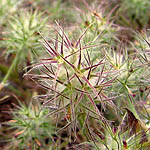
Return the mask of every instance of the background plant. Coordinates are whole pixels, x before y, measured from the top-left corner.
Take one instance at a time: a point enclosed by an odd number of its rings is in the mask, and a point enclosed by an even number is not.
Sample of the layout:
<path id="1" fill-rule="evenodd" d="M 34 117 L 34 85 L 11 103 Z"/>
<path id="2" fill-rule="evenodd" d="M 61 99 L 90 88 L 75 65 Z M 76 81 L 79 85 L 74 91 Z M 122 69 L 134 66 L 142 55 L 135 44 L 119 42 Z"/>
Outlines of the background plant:
<path id="1" fill-rule="evenodd" d="M 42 13 L 38 13 L 38 11 L 34 11 L 29 12 L 26 12 L 19 14 L 14 15 L 16 16 L 12 16 L 10 20 L 8 29 L 11 31 L 9 32 L 8 32 L 4 35 L 4 39 L 6 36 L 6 38 L 3 42 L 4 45 L 7 45 L 7 56 L 11 54 L 15 55 L 14 56 L 14 59 L 4 78 L 1 83 L 0 87 L 3 88 L 3 87 L 7 81 L 11 73 L 15 67 L 22 63 L 22 67 L 27 65 L 25 64 L 29 62 L 29 60 L 32 61 L 34 57 L 33 55 L 33 51 L 36 47 L 37 48 L 40 50 L 40 48 L 37 43 L 39 39 L 39 37 L 38 32 L 43 29 L 46 23 L 47 17 L 46 17 L 42 19 L 43 14 Z"/>
<path id="2" fill-rule="evenodd" d="M 149 18 L 149 12 L 148 14 L 149 10 L 150 2 L 147 0 L 124 0 L 120 1 L 120 7 L 117 12 L 117 16 L 118 20 L 117 18 L 118 23 L 119 23 L 124 26 L 133 27 L 135 29 L 140 29 L 148 26 Z"/>
<path id="3" fill-rule="evenodd" d="M 75 2 L 70 1 L 66 0 L 68 1 L 59 0 L 55 1 L 44 0 L 46 1 L 37 0 L 33 2 L 28 1 L 24 4 L 29 5 L 30 5 L 31 9 L 33 6 L 36 10 L 37 7 L 41 12 L 45 12 L 49 17 L 49 21 L 50 23 L 51 21 L 52 25 L 55 20 L 58 20 L 66 26 L 73 24 L 77 23 L 76 22 L 76 15 L 77 17 L 75 10 L 74 12 L 73 3 Z"/>
<path id="4" fill-rule="evenodd" d="M 36 100 L 32 100 L 28 106 L 27 107 L 24 103 L 23 105 L 21 102 L 19 107 L 18 105 L 16 109 L 12 111 L 12 116 L 13 114 L 12 120 L 10 120 L 7 124 L 11 127 L 11 131 L 13 128 L 13 132 L 12 134 L 13 138 L 11 139 L 12 143 L 10 144 L 9 148 L 30 149 L 38 149 L 39 147 L 42 148 L 46 148 L 53 142 L 53 138 L 52 136 L 54 133 L 53 119 L 49 117 L 47 119 L 46 115 L 48 114 L 49 110 L 45 108 L 46 109 L 43 109 L 40 103 Z"/>
<path id="5" fill-rule="evenodd" d="M 98 39 L 99 43 L 110 43 L 115 45 L 115 41 L 119 41 L 119 39 L 117 37 L 118 28 L 116 27 L 115 29 L 111 15 L 115 9 L 115 8 L 110 11 L 110 13 L 106 13 L 107 7 L 105 6 L 105 2 L 101 1 L 101 2 L 94 1 L 89 7 L 89 4 L 85 1 L 83 0 L 83 1 L 85 5 L 85 9 L 77 9 L 80 13 L 81 23 L 80 27 L 85 30 L 88 26 L 90 28 L 87 30 L 87 34 L 85 35 L 84 42 L 94 42 L 94 40 Z"/>
<path id="6" fill-rule="evenodd" d="M 0 8 L 0 25 L 3 25 L 1 24 L 5 25 L 6 21 L 9 17 L 9 15 L 14 13 L 16 11 L 17 7 L 18 6 L 20 2 L 16 0 L 0 0 L 0 5 L 1 3 Z"/>

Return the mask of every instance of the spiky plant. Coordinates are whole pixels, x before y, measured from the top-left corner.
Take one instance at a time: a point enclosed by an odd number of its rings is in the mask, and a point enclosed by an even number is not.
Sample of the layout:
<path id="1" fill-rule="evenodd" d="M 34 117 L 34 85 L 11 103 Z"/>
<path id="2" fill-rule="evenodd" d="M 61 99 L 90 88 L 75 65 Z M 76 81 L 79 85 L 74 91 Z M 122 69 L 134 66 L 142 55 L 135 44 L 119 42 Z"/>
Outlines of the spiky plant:
<path id="1" fill-rule="evenodd" d="M 11 130 L 13 130 L 11 140 L 10 138 L 11 143 L 9 143 L 9 148 L 16 149 L 16 148 L 23 149 L 34 149 L 41 148 L 45 149 L 49 146 L 47 145 L 51 145 L 53 141 L 53 139 L 52 135 L 53 135 L 56 128 L 56 127 L 52 126 L 54 125 L 54 120 L 51 118 L 45 116 L 48 114 L 49 110 L 45 108 L 43 109 L 41 105 L 38 101 L 36 98 L 36 101 L 32 100 L 28 106 L 22 103 L 20 103 L 20 106 L 17 106 L 16 109 L 12 110 L 12 120 L 11 120 L 6 124 L 9 125 Z"/>
<path id="2" fill-rule="evenodd" d="M 149 90 L 146 88 L 149 84 L 149 67 L 148 69 L 149 61 L 149 37 L 145 34 L 136 34 L 136 39 L 134 43 L 135 44 L 131 43 L 132 47 L 128 48 L 128 50 L 124 48 L 122 49 L 116 50 L 116 52 L 112 49 L 105 49 L 104 52 L 107 61 L 106 62 L 107 70 L 112 74 L 118 75 L 115 81 L 112 86 L 112 90 L 116 95 L 117 93 L 121 96 L 115 101 L 117 105 L 121 108 L 127 106 L 127 112 L 126 123 L 122 121 L 124 125 L 123 125 L 126 130 L 122 131 L 122 123 L 121 123 L 117 134 L 118 139 L 114 138 L 114 136 L 108 129 L 109 136 L 108 138 L 112 138 L 115 148 L 113 149 L 117 149 L 117 144 L 120 148 L 129 149 L 144 149 L 149 146 L 149 123 L 148 107 L 149 95 Z M 106 143 L 103 145 L 110 145 L 105 141 Z M 126 116 L 125 114 L 123 118 Z M 106 136 L 107 138 L 107 133 Z"/>
<path id="3" fill-rule="evenodd" d="M 139 81 L 137 85 L 137 98 L 140 100 L 144 99 L 145 101 L 150 98 L 149 97 L 148 91 L 149 93 L 149 82 L 150 84 L 149 77 L 149 63 L 150 59 L 149 54 L 149 45 L 150 47 L 149 37 L 148 35 L 149 31 L 145 31 L 147 32 L 137 33 L 135 33 L 135 38 L 133 43 L 131 43 L 132 48 L 130 49 L 134 49 L 132 51 L 134 51 L 134 55 L 136 56 L 136 60 L 134 64 L 134 69 L 135 67 L 137 71 L 138 69 L 138 73 L 136 77 L 138 80 Z M 131 51 L 131 55 L 133 55 L 133 54 Z"/>
<path id="4" fill-rule="evenodd" d="M 119 41 L 117 38 L 117 27 L 114 27 L 113 21 L 111 17 L 112 12 L 116 9 L 115 8 L 110 11 L 110 13 L 106 13 L 106 6 L 104 6 L 103 2 L 99 3 L 97 1 L 92 2 L 91 6 L 85 1 L 87 0 L 83 0 L 83 2 L 86 8 L 85 11 L 78 9 L 80 13 L 81 19 L 81 28 L 86 29 L 88 26 L 89 28 L 86 35 L 84 39 L 85 41 L 86 42 L 93 41 L 97 39 L 99 39 L 99 43 L 111 43 L 112 46 L 115 42 L 115 41 Z"/>
<path id="5" fill-rule="evenodd" d="M 128 55 L 128 53 L 126 49 L 119 47 L 118 47 L 116 51 L 112 48 L 108 48 L 103 51 L 103 52 L 106 57 L 107 71 L 108 69 L 112 77 L 113 76 L 117 76 L 117 77 L 112 87 L 112 91 L 116 94 L 121 96 L 122 94 L 122 99 L 126 99 L 128 97 L 128 93 L 131 97 L 133 97 L 137 94 L 133 93 L 137 90 L 137 86 L 139 83 L 140 82 L 138 74 L 140 72 L 139 68 L 137 68 L 136 64 L 138 60 L 137 60 L 135 56 Z M 130 103 L 130 99 L 128 102 L 128 105 L 129 103 L 131 109 L 135 111 L 134 108 L 133 104 Z M 118 104 L 123 102 L 119 100 L 120 101 L 116 103 Z"/>
<path id="6" fill-rule="evenodd" d="M 8 31 L 6 32 L 5 30 L 4 34 L 3 46 L 6 47 L 7 51 L 7 56 L 11 54 L 14 55 L 14 58 L 10 67 L 7 72 L 7 73 L 4 78 L 0 84 L 0 89 L 3 88 L 7 81 L 14 68 L 20 64 L 24 67 L 25 66 L 26 66 L 27 61 L 32 61 L 34 57 L 33 52 L 34 49 L 37 48 L 40 50 L 40 46 L 37 44 L 39 39 L 39 35 L 38 32 L 44 28 L 46 24 L 47 19 L 48 18 L 43 16 L 43 13 L 39 13 L 38 11 L 34 11 L 28 12 L 24 10 L 24 11 L 21 12 L 10 18 L 9 22 L 9 26 L 7 29 Z"/>
<path id="7" fill-rule="evenodd" d="M 105 110 L 107 104 L 115 111 L 116 108 L 113 102 L 115 97 L 111 97 L 111 93 L 108 91 L 111 86 L 111 83 L 114 81 L 115 77 L 110 80 L 106 73 L 104 73 L 105 63 L 105 58 L 101 56 L 101 49 L 100 45 L 82 45 L 81 42 L 85 35 L 87 30 L 84 31 L 75 44 L 72 44 L 71 40 L 70 40 L 62 27 L 57 23 L 56 38 L 47 39 L 43 36 L 43 44 L 48 54 L 47 58 L 43 58 L 39 60 L 37 64 L 34 64 L 31 70 L 24 75 L 30 77 L 36 81 L 39 85 L 47 90 L 47 97 L 42 104 L 51 108 L 55 108 L 55 111 L 51 110 L 53 111 L 48 115 L 56 114 L 59 120 L 63 118 L 66 120 L 66 127 L 70 126 L 73 129 L 70 131 L 76 132 L 76 129 L 80 129 L 85 134 L 87 120 L 92 120 L 96 118 L 101 120 L 107 124 L 107 122 L 102 113 L 102 109 L 98 109 L 98 105 L 101 105 L 101 108 Z M 32 72 L 37 70 L 41 72 L 39 75 Z"/>
<path id="8" fill-rule="evenodd" d="M 91 141 L 98 148 L 98 144 L 92 134 L 93 131 L 100 136 L 100 143 L 104 145 L 104 149 L 108 149 L 121 147 L 122 149 L 128 147 L 129 149 L 141 147 L 141 139 L 145 139 L 144 134 L 147 134 L 149 129 L 145 124 L 145 117 L 142 117 L 138 112 L 137 104 L 139 99 L 138 94 L 140 87 L 145 85 L 142 81 L 146 74 L 143 75 L 143 68 L 147 66 L 147 63 L 142 61 L 146 61 L 146 56 L 142 56 L 138 51 L 134 51 L 131 53 L 122 47 L 122 50 L 119 46 L 117 50 L 112 49 L 111 46 L 101 45 L 92 45 L 92 41 L 89 45 L 83 45 L 82 41 L 88 28 L 84 31 L 75 44 L 72 44 L 71 40 L 70 40 L 62 27 L 57 22 L 56 34 L 56 38 L 47 39 L 43 36 L 43 44 L 45 47 L 48 54 L 48 58 L 41 58 L 38 63 L 33 65 L 31 70 L 25 75 L 30 77 L 38 83 L 39 85 L 47 90 L 47 99 L 44 99 L 43 104 L 45 107 L 49 107 L 51 111 L 48 115 L 56 115 L 58 119 L 58 123 L 62 118 L 67 122 L 64 128 L 71 128 L 70 135 L 78 129 L 81 130 L 83 135 L 86 135 L 87 140 Z M 108 120 L 115 120 L 112 122 L 121 122 L 121 116 L 124 112 L 119 110 L 125 106 L 128 108 L 127 111 L 129 115 L 129 129 L 122 132 L 121 128 L 115 135 L 112 130 L 112 126 Z M 134 128 L 134 125 L 137 126 L 134 134 L 128 134 L 128 131 Z M 111 139 L 112 145 L 108 146 L 109 139 Z M 142 143 L 147 145 L 149 141 L 150 140 L 142 142 Z M 34 74 L 38 70 L 41 74 Z M 140 135 L 136 137 L 136 133 Z M 107 110 L 110 113 L 107 115 Z M 99 134 L 99 129 L 101 134 Z"/>
<path id="9" fill-rule="evenodd" d="M 132 112 L 127 109 L 126 108 L 126 112 L 123 117 L 118 127 L 115 127 L 111 125 L 104 125 L 100 128 L 101 129 L 97 128 L 93 130 L 90 130 L 91 134 L 91 136 L 94 138 L 92 139 L 96 138 L 95 143 L 91 140 L 92 141 L 88 144 L 92 144 L 95 148 L 95 149 L 104 150 L 113 150 L 111 149 L 120 150 L 134 150 L 132 149 L 141 150 L 148 150 L 149 148 L 149 133 L 150 131 L 148 130 L 145 131 L 143 128 L 143 124 L 137 119 L 135 117 Z"/>
<path id="10" fill-rule="evenodd" d="M 147 68 L 149 63 L 149 38 L 145 35 L 141 36 L 141 34 L 138 38 L 138 43 L 136 40 L 134 45 L 133 43 L 131 48 L 125 49 L 123 45 L 114 50 L 112 47 L 106 47 L 101 51 L 105 57 L 105 67 L 104 71 L 108 70 L 107 71 L 107 76 L 109 73 L 109 78 L 115 78 L 114 82 L 113 82 L 109 92 L 111 92 L 113 97 L 115 97 L 115 104 L 120 108 L 124 108 L 125 106 L 128 108 L 127 111 L 128 117 L 125 126 L 129 127 L 123 131 L 119 129 L 116 133 L 113 133 L 112 129 L 112 125 L 105 125 L 100 123 L 103 128 L 99 130 L 98 126 L 94 131 L 89 128 L 91 135 L 94 139 L 96 133 L 99 138 L 99 142 L 91 142 L 98 148 L 102 148 L 102 144 L 104 149 L 145 149 L 149 144 L 149 127 L 147 123 L 149 124 L 148 105 L 149 95 L 149 90 L 143 90 L 147 88 L 149 81 L 148 74 L 149 76 L 149 69 Z M 144 107 L 143 111 L 147 114 L 142 113 L 141 115 L 140 110 L 143 106 Z M 119 115 L 118 119 L 119 123 L 121 120 Z M 111 116 L 111 112 L 106 117 Z M 122 113 L 122 111 L 119 111 L 120 116 Z M 120 123 L 120 127 L 121 129 L 122 124 Z M 139 104 L 139 100 L 141 104 Z M 136 105 L 136 110 L 135 108 Z"/>

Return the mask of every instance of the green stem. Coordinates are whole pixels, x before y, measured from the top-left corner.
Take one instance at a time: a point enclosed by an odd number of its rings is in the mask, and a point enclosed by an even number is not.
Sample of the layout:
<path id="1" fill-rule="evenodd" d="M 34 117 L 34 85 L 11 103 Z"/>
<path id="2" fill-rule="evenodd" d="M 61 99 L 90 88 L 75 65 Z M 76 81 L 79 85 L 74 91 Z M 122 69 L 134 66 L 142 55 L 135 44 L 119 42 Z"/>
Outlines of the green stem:
<path id="1" fill-rule="evenodd" d="M 118 80 L 124 87 L 125 88 L 125 92 L 128 103 L 130 111 L 133 113 L 137 120 L 138 118 L 140 121 L 139 115 L 137 113 L 135 108 L 130 99 L 129 95 L 130 95 L 128 86 L 124 83 L 122 81 Z"/>
<path id="2" fill-rule="evenodd" d="M 20 55 L 21 49 L 22 51 L 22 45 L 21 48 L 18 50 L 14 60 L 13 61 L 9 69 L 8 70 L 7 74 L 5 76 L 0 84 L 0 91 L 1 91 L 7 81 L 8 80 L 11 73 L 15 67 L 17 63 L 18 59 Z"/>
<path id="3" fill-rule="evenodd" d="M 126 91 L 127 93 L 126 93 L 126 97 L 127 97 L 128 102 L 130 110 L 134 115 L 136 117 L 136 119 L 139 119 L 140 120 L 139 115 L 137 114 L 136 110 L 130 99 L 130 100 L 128 91 Z M 127 89 L 126 89 L 127 90 Z"/>

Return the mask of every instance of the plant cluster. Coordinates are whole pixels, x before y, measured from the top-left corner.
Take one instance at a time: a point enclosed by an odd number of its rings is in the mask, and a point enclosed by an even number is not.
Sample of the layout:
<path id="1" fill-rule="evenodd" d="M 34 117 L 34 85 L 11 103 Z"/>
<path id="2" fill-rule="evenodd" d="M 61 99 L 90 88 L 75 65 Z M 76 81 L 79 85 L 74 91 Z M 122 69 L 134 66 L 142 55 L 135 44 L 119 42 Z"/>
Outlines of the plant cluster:
<path id="1" fill-rule="evenodd" d="M 150 119 L 149 111 L 150 87 L 149 72 L 150 58 L 149 51 L 150 43 L 149 30 L 136 31 L 122 27 L 121 25 L 140 29 L 149 26 L 149 18 L 143 15 L 149 10 L 150 1 L 133 0 L 129 2 L 128 0 L 120 1 L 111 1 L 111 12 L 108 13 L 106 6 L 108 3 L 103 0 L 99 3 L 95 2 L 82 1 L 82 5 L 87 8 L 78 5 L 74 8 L 80 13 L 74 25 L 65 23 L 63 24 L 64 19 L 69 19 L 70 22 L 75 22 L 67 16 L 75 16 L 72 13 L 64 12 L 64 10 L 69 10 L 71 3 L 67 1 L 60 0 L 56 2 L 42 1 L 41 0 L 23 3 L 19 6 L 31 5 L 27 8 L 21 9 L 15 5 L 19 9 L 19 13 L 15 9 L 14 15 L 9 17 L 9 22 L 5 24 L 2 35 L 1 45 L 4 50 L 6 60 L 11 62 L 10 68 L 6 65 L 0 64 L 0 69 L 3 68 L 0 75 L 6 74 L 1 78 L 0 87 L 0 92 L 11 86 L 8 84 L 14 78 L 19 78 L 19 73 L 25 66 L 24 73 L 24 79 L 28 84 L 22 88 L 28 95 L 32 95 L 28 100 L 19 97 L 19 105 L 15 105 L 16 109 L 11 109 L 11 120 L 2 124 L 2 125 L 10 127 L 7 129 L 11 132 L 9 136 L 11 140 L 5 149 L 30 149 L 51 150 L 56 149 L 60 150 L 67 149 L 112 150 L 146 150 L 150 149 L 149 125 Z M 132 34 L 132 40 L 124 39 L 122 43 L 120 36 L 123 30 Z M 0 99 L 0 103 L 4 104 L 7 100 L 7 95 Z M 48 19 L 59 19 L 53 24 L 48 24 Z M 14 9 L 14 5 L 9 5 L 9 1 L 5 1 L 6 7 L 10 6 Z M 0 19 L 8 14 L 3 11 L 4 13 L 0 14 Z M 11 94 L 18 99 L 18 94 Z M 26 87 L 30 92 L 30 94 L 26 92 Z M 78 0 L 73 2 L 78 4 Z M 66 18 L 61 17 L 65 14 Z M 14 72 L 17 72 L 17 77 Z M 44 4 L 42 8 L 41 4 Z M 36 96 L 32 96 L 36 93 Z"/>
<path id="2" fill-rule="evenodd" d="M 93 128 L 104 135 L 105 131 L 112 139 L 112 143 L 108 147 L 107 139 L 105 140 L 100 139 L 104 146 L 109 149 L 113 148 L 116 149 L 120 147 L 125 147 L 123 138 L 127 138 L 126 143 L 128 149 L 137 148 L 141 145 L 143 141 L 142 137 L 144 133 L 144 138 L 148 138 L 147 136 L 148 129 L 141 119 L 136 110 L 133 102 L 139 100 L 139 90 L 144 84 L 142 83 L 143 79 L 143 70 L 147 67 L 146 63 L 141 62 L 141 54 L 138 50 L 131 54 L 128 53 L 125 49 L 119 47 L 117 52 L 108 45 L 87 45 L 83 45 L 82 40 L 88 29 L 80 36 L 76 43 L 72 44 L 63 28 L 57 23 L 57 27 L 56 31 L 57 35 L 56 38 L 49 39 L 49 40 L 43 37 L 43 44 L 48 54 L 47 58 L 42 59 L 36 64 L 32 68 L 25 76 L 31 77 L 34 80 L 41 86 L 47 90 L 47 99 L 44 98 L 43 105 L 49 107 L 50 111 L 49 115 L 53 114 L 58 115 L 58 118 L 65 118 L 67 121 L 65 126 L 71 126 L 72 132 L 76 132 L 77 128 L 82 131 L 84 136 L 87 136 L 88 141 L 91 138 L 97 148 L 99 147 L 95 141 L 92 132 L 89 128 Z M 133 139 L 137 142 L 127 139 L 132 137 L 125 134 L 126 130 L 122 132 L 122 124 L 116 133 L 113 133 L 112 125 L 110 125 L 110 119 L 118 119 L 112 122 L 119 122 L 121 118 L 118 116 L 122 108 L 122 102 L 127 106 L 128 120 L 132 118 L 136 122 L 130 124 L 130 128 L 133 128 L 133 124 L 135 124 L 135 130 L 131 131 L 140 135 Z M 92 126 L 89 122 L 94 122 L 94 125 L 99 124 L 104 131 L 100 131 Z M 106 113 L 108 108 L 113 115 L 108 117 Z M 42 74 L 36 74 L 32 72 L 38 69 Z M 88 137 L 85 133 L 86 129 L 91 137 Z M 145 49 L 143 49 L 145 56 L 146 54 Z M 95 121 L 100 120 L 102 121 Z M 145 57 L 146 62 L 146 56 Z"/>

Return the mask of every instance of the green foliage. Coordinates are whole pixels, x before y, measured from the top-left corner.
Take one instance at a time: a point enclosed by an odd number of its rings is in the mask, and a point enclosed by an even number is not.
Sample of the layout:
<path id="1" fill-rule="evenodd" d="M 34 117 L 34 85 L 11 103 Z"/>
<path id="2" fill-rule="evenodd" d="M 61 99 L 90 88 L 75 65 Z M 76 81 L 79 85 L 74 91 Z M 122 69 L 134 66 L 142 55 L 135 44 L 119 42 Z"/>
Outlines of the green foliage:
<path id="1" fill-rule="evenodd" d="M 54 129 L 57 127 L 54 128 L 52 118 L 48 117 L 46 117 L 49 112 L 49 110 L 45 108 L 42 108 L 42 107 L 38 101 L 35 102 L 30 102 L 29 106 L 23 105 L 25 104 L 20 103 L 20 106 L 17 106 L 16 110 L 13 110 L 12 113 L 13 117 L 11 118 L 13 119 L 8 122 L 9 127 L 10 125 L 12 130 L 13 128 L 14 130 L 13 135 L 12 144 L 10 144 L 10 147 L 14 147 L 22 149 L 36 148 L 37 149 L 38 147 L 45 148 L 48 146 L 46 145 L 45 141 L 47 137 L 49 139 L 49 143 L 47 143 L 47 144 L 52 143 L 52 134 L 54 133 Z"/>
<path id="2" fill-rule="evenodd" d="M 37 11 L 32 12 L 34 11 L 27 12 L 29 11 L 22 10 L 19 14 L 15 14 L 17 15 L 11 17 L 9 23 L 9 28 L 8 26 L 9 31 L 8 34 L 4 35 L 6 36 L 6 41 L 4 41 L 7 46 L 7 51 L 9 54 L 12 53 L 16 54 L 20 52 L 19 56 L 18 61 L 23 62 L 29 57 L 31 58 L 30 60 L 32 61 L 33 54 L 32 49 L 33 51 L 36 47 L 37 48 L 39 49 L 39 45 L 37 44 L 40 36 L 38 32 L 42 31 L 42 30 L 45 26 L 46 25 L 47 17 L 44 17 L 43 13 L 40 13 Z"/>
<path id="3" fill-rule="evenodd" d="M 21 13 L 11 17 L 9 22 L 9 26 L 7 29 L 8 31 L 9 29 L 8 34 L 4 35 L 4 40 L 2 44 L 7 47 L 7 55 L 11 54 L 15 54 L 15 57 L 9 69 L 2 82 L 1 81 L 0 89 L 2 89 L 9 77 L 14 68 L 20 64 L 26 64 L 23 66 L 26 66 L 27 61 L 31 61 L 34 60 L 33 51 L 36 48 L 40 50 L 40 47 L 38 43 L 37 45 L 40 36 L 38 32 L 42 30 L 45 26 L 46 25 L 47 17 L 43 18 L 42 19 L 43 15 L 42 13 L 38 13 L 38 11 L 31 12 L 27 12 L 23 11 Z"/>
<path id="4" fill-rule="evenodd" d="M 64 24 L 64 25 L 68 25 L 74 23 L 75 23 L 76 19 L 76 14 L 73 8 L 72 1 L 67 1 L 59 0 L 55 1 L 43 0 L 45 1 L 36 0 L 33 4 L 33 5 L 36 9 L 37 7 L 42 11 L 43 11 L 48 14 L 50 19 L 49 21 L 52 23 L 56 20 L 58 20 Z M 44 7 L 41 7 L 42 6 Z"/>
<path id="5" fill-rule="evenodd" d="M 124 25 L 128 24 L 130 26 L 136 28 L 134 29 L 141 28 L 142 28 L 148 25 L 149 19 L 150 3 L 150 1 L 148 0 L 122 0 L 120 4 L 120 7 L 117 15 L 120 16 L 120 19 L 117 21 L 121 22 L 122 20 L 122 26 L 124 23 Z"/>
<path id="6" fill-rule="evenodd" d="M 17 6 L 20 2 L 17 0 L 0 0 L 0 25 L 3 24 L 4 25 L 5 24 L 7 19 L 9 18 L 9 15 L 13 15 L 11 14 L 17 10 Z"/>

